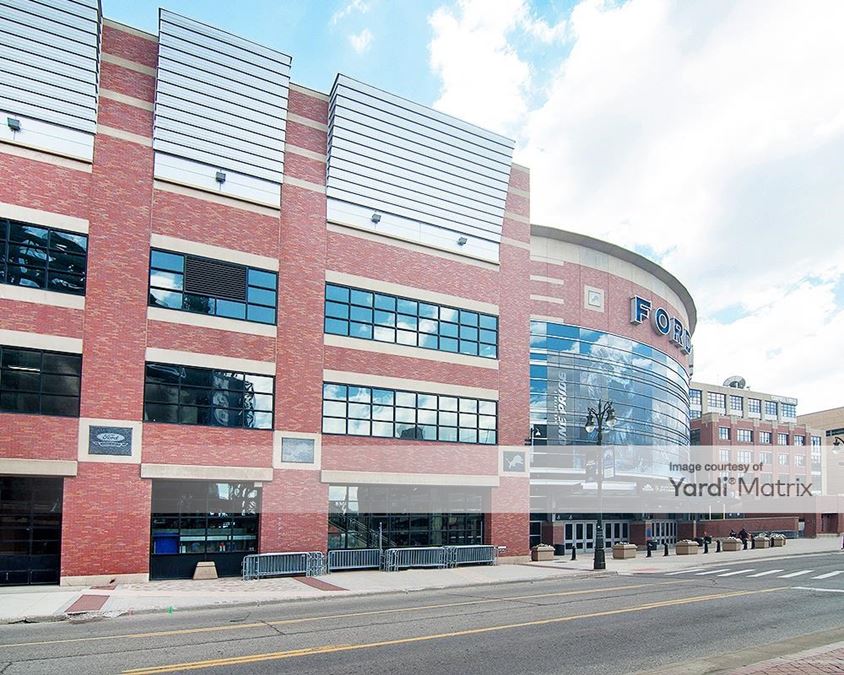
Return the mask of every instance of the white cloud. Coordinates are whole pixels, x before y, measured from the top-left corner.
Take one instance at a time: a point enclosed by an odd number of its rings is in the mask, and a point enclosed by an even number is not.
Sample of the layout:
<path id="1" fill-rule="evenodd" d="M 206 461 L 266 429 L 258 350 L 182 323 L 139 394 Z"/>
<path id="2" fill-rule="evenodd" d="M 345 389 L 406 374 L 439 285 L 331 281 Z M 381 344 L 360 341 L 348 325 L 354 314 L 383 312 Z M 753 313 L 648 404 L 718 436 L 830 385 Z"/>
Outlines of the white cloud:
<path id="1" fill-rule="evenodd" d="M 373 35 L 369 29 L 365 28 L 357 34 L 352 34 L 347 37 L 351 46 L 356 53 L 361 54 L 365 53 L 369 48 L 373 39 Z"/>
<path id="2" fill-rule="evenodd" d="M 518 33 L 548 43 L 561 39 L 565 32 L 565 21 L 552 25 L 532 15 L 526 0 L 499 0 L 493 3 L 482 0 L 461 0 L 455 10 L 441 6 L 428 18 L 434 34 L 430 47 L 430 65 L 442 80 L 440 96 L 433 107 L 501 133 L 512 133 L 527 113 L 527 97 L 532 81 L 530 65 L 508 41 L 508 37 Z"/>
<path id="3" fill-rule="evenodd" d="M 513 133 L 519 141 L 516 159 L 532 168 L 532 220 L 606 238 L 629 247 L 648 247 L 690 288 L 702 319 L 696 339 L 696 377 L 719 381 L 736 370 L 761 389 L 801 398 L 800 411 L 844 404 L 842 353 L 842 307 L 835 304 L 831 287 L 844 278 L 844 190 L 840 187 L 844 169 L 844 44 L 838 27 L 844 23 L 844 3 L 828 0 L 805 3 L 754 0 L 675 3 L 668 0 L 630 0 L 624 3 L 583 0 L 573 10 L 566 26 L 555 30 L 570 51 L 542 72 L 517 40 L 519 33 L 542 34 L 514 16 L 532 15 L 529 5 L 510 0 L 486 11 L 474 2 L 459 3 L 458 10 L 438 10 L 432 18 L 431 66 L 442 79 L 442 94 L 436 105 L 458 116 Z M 738 306 L 747 316 L 727 326 L 714 322 L 717 311 Z M 808 275 L 822 276 L 810 284 Z"/>
<path id="4" fill-rule="evenodd" d="M 335 25 L 353 13 L 359 13 L 364 14 L 368 12 L 370 8 L 369 4 L 364 0 L 351 0 L 333 14 L 330 21 L 332 25 Z"/>

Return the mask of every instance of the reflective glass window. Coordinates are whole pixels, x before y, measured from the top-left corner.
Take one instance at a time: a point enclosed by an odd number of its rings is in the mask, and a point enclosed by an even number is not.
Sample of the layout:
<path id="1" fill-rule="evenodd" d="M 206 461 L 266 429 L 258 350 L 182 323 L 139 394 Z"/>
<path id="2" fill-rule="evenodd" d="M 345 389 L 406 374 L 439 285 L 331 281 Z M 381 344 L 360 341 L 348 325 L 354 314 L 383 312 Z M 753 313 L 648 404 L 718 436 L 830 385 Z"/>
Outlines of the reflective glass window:
<path id="1" fill-rule="evenodd" d="M 158 363 L 147 363 L 145 370 L 144 409 L 144 421 L 258 429 L 272 429 L 274 406 L 274 377 L 247 373 Z"/>
<path id="2" fill-rule="evenodd" d="M 498 358 L 498 318 L 494 316 L 407 298 L 326 283 L 325 300 L 325 333 L 399 344 L 494 359 Z M 169 298 L 161 298 L 160 302 L 166 302 Z"/>
<path id="3" fill-rule="evenodd" d="M 46 351 L 8 346 L 0 346 L 0 412 L 24 413 L 75 417 L 79 417 L 82 355 Z"/>
<path id="4" fill-rule="evenodd" d="M 88 237 L 85 235 L 8 219 L 0 219 L 0 283 L 84 296 L 86 288 Z"/>
<path id="5" fill-rule="evenodd" d="M 157 307 L 173 309 L 265 324 L 276 324 L 277 290 L 277 273 L 227 262 L 222 262 L 176 252 L 153 249 L 150 255 L 149 296 L 148 305 Z M 336 319 L 349 319 L 347 305 L 333 305 L 334 313 L 326 312 L 327 316 Z M 348 330 L 348 323 L 343 324 L 335 321 L 332 326 L 334 331 Z"/>

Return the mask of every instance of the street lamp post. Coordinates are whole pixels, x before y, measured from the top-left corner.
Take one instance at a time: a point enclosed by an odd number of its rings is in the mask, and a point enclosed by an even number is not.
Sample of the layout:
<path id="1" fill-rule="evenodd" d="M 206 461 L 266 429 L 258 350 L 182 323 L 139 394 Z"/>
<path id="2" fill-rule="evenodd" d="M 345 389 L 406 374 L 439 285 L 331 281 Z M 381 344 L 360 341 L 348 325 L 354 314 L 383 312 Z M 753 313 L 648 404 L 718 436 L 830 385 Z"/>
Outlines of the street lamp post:
<path id="1" fill-rule="evenodd" d="M 603 512 L 602 498 L 603 488 L 604 466 L 603 452 L 601 448 L 603 439 L 604 426 L 611 430 L 617 423 L 614 409 L 611 401 L 603 402 L 599 399 L 597 408 L 589 407 L 586 421 L 584 428 L 588 434 L 597 430 L 596 442 L 598 449 L 598 463 L 596 468 L 598 499 L 599 503 L 597 529 L 595 540 L 593 570 L 606 570 Z"/>

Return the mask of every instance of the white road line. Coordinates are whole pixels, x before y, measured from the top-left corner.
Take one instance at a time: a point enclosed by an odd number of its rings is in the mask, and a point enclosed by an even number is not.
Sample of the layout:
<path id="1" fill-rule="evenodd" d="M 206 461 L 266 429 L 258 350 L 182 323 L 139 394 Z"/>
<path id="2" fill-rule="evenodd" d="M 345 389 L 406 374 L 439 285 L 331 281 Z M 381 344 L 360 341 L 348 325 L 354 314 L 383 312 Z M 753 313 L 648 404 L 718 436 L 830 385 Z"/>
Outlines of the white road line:
<path id="1" fill-rule="evenodd" d="M 723 569 L 710 570 L 702 572 L 699 572 L 695 575 L 700 576 L 714 574 L 721 572 L 725 572 L 729 571 L 729 568 L 721 568 Z"/>
<path id="2" fill-rule="evenodd" d="M 750 568 L 748 569 L 744 569 L 732 571 L 724 574 L 719 574 L 718 577 L 728 577 L 746 573 L 754 571 L 754 568 Z"/>
<path id="3" fill-rule="evenodd" d="M 783 569 L 773 569 L 754 574 L 749 576 L 749 578 L 756 578 L 765 576 L 773 574 L 784 571 Z"/>
<path id="4" fill-rule="evenodd" d="M 778 576 L 778 578 L 791 578 L 804 575 L 813 572 L 813 570 L 802 570 L 800 571 L 794 572 L 787 574 Z"/>
<path id="5" fill-rule="evenodd" d="M 817 587 L 792 587 L 792 589 L 797 590 L 805 590 L 823 592 L 844 593 L 844 589 L 819 588 Z"/>
<path id="6" fill-rule="evenodd" d="M 692 568 L 684 570 L 667 573 L 666 576 L 671 576 L 689 573 L 699 571 L 705 569 L 703 568 Z"/>
<path id="7" fill-rule="evenodd" d="M 833 577 L 840 574 L 844 573 L 844 571 L 834 571 L 832 572 L 831 572 L 812 577 L 812 579 L 825 579 Z"/>

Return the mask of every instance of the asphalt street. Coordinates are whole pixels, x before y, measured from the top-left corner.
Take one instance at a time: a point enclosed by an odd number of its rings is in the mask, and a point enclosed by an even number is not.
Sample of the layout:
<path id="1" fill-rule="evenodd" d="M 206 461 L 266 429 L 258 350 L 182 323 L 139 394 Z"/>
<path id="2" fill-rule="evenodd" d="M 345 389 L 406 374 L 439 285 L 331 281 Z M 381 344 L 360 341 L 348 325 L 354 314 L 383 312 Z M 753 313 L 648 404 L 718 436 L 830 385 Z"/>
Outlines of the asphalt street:
<path id="1" fill-rule="evenodd" d="M 121 617 L 96 621 L 0 626 L 0 675 L 35 673 L 157 673 L 195 671 L 211 673 L 501 673 L 591 673 L 663 670 L 667 672 L 712 672 L 844 640 L 844 553 L 797 556 L 763 562 L 719 565 L 714 556 L 689 571 L 524 583 L 269 605 L 259 608 L 229 608 Z"/>

